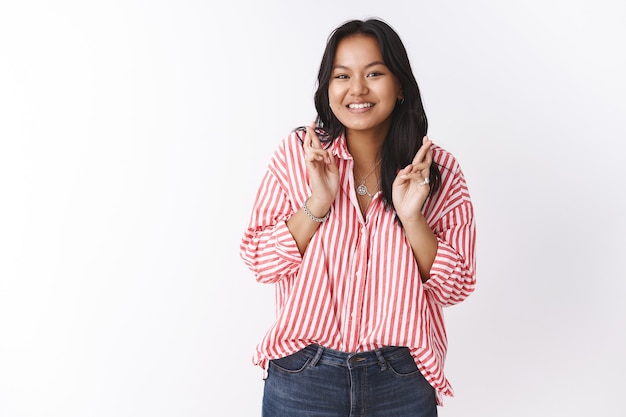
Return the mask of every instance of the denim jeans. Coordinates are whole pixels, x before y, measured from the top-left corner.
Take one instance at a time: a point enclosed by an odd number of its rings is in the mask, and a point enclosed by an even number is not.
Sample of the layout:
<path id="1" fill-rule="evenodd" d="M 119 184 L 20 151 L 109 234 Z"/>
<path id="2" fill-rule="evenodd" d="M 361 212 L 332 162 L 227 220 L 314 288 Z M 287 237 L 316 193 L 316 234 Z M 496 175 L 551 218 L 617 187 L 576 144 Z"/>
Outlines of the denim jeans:
<path id="1" fill-rule="evenodd" d="M 437 410 L 435 390 L 425 379 L 418 369 L 408 349 L 400 347 L 390 347 L 367 352 L 353 353 L 340 352 L 315 345 L 311 345 L 290 356 L 270 361 L 268 376 L 265 381 L 263 401 L 263 417 L 355 417 L 359 416 L 376 417 L 437 417 Z"/>

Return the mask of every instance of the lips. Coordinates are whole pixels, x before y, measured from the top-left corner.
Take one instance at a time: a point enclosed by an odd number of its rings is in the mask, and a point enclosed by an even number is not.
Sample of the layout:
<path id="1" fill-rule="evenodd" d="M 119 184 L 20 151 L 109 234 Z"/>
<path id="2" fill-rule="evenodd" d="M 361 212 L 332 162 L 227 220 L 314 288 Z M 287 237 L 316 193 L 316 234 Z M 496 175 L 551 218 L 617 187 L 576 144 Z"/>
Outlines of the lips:
<path id="1" fill-rule="evenodd" d="M 374 104 L 372 103 L 352 103 L 347 106 L 347 107 L 351 109 L 361 109 L 370 108 L 374 106 Z"/>

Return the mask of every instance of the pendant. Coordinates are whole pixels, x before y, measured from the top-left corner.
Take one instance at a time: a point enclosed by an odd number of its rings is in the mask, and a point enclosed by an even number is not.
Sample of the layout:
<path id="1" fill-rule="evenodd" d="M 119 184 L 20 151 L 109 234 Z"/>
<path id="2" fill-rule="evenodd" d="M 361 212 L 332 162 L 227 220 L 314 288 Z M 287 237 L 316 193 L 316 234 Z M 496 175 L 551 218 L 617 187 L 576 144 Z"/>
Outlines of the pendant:
<path id="1" fill-rule="evenodd" d="M 356 190 L 358 194 L 362 196 L 365 195 L 369 194 L 366 186 L 364 185 L 366 184 L 360 184 L 357 188 Z"/>

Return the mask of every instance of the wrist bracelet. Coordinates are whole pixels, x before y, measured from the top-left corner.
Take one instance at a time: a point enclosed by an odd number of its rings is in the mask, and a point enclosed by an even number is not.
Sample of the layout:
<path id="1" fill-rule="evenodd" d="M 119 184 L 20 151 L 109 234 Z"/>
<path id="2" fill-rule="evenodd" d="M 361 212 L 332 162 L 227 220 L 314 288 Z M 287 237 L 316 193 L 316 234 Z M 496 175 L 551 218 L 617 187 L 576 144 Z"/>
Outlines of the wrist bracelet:
<path id="1" fill-rule="evenodd" d="M 322 217 L 317 217 L 312 214 L 309 210 L 307 206 L 307 203 L 310 197 L 304 202 L 303 207 L 303 209 L 307 216 L 312 220 L 318 223 L 321 223 L 327 220 L 330 214 L 330 210 Z"/>

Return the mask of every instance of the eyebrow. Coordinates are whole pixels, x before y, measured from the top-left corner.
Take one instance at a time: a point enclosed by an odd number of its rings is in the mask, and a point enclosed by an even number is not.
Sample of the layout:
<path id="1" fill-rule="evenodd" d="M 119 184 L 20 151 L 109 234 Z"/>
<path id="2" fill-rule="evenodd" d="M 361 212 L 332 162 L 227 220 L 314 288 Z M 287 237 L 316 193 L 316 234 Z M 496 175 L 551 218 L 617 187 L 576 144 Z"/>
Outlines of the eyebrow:
<path id="1" fill-rule="evenodd" d="M 380 65 L 386 66 L 386 64 L 382 61 L 375 61 L 365 66 L 365 68 L 369 68 L 373 66 Z M 342 65 L 336 65 L 332 68 L 333 70 L 338 69 L 349 69 L 349 67 Z"/>

